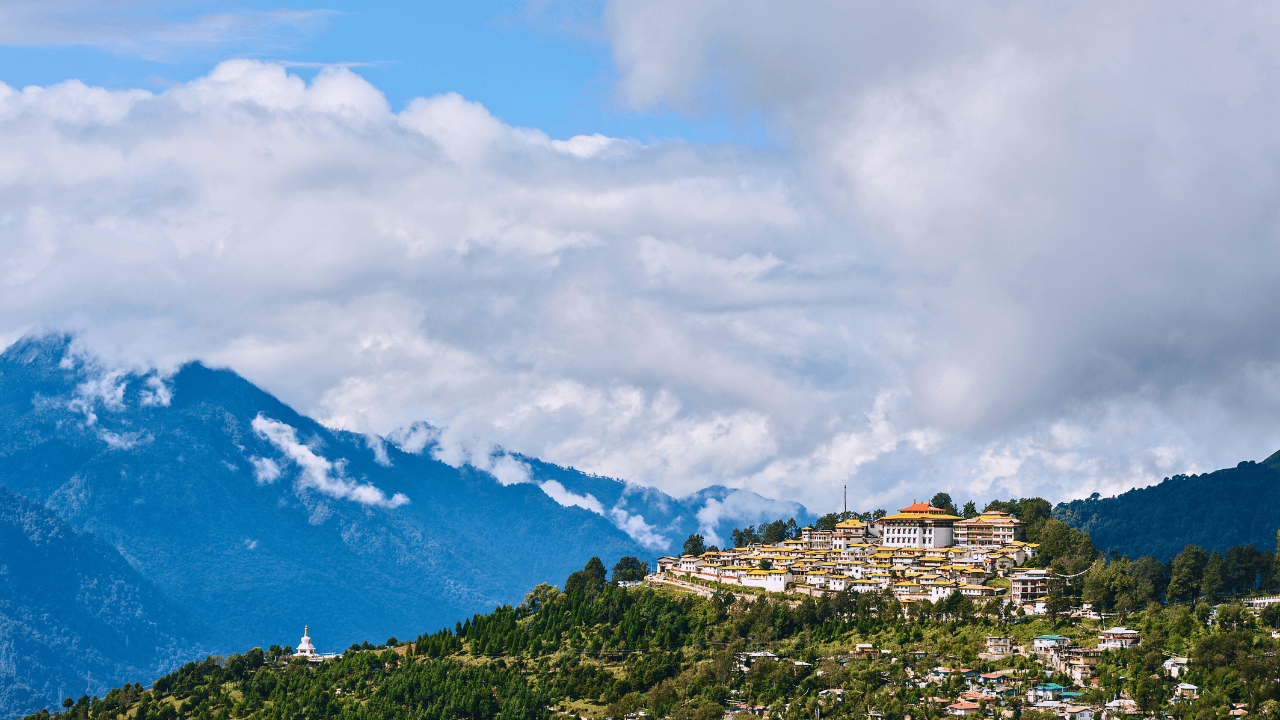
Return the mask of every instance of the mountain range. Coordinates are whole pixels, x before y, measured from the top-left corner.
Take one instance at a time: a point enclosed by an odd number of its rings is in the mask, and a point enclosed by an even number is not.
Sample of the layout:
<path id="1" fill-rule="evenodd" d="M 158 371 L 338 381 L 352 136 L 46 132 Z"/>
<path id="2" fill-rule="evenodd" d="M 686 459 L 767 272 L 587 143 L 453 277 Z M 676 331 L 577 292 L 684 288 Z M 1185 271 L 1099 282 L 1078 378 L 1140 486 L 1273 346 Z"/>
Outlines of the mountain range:
<path id="1" fill-rule="evenodd" d="M 1135 559 L 1149 555 L 1163 561 L 1175 556 L 1189 543 L 1206 549 L 1225 551 L 1231 546 L 1253 544 L 1261 550 L 1275 550 L 1280 522 L 1280 451 L 1261 462 L 1243 461 L 1235 467 L 1197 475 L 1176 475 L 1150 487 L 1133 489 L 1113 497 L 1102 497 L 1096 493 L 1088 498 L 1057 504 L 1052 515 L 1070 526 L 1088 533 L 1098 549 L 1104 552 L 1116 551 Z"/>
<path id="2" fill-rule="evenodd" d="M 230 370 L 189 363 L 172 372 L 108 369 L 64 335 L 25 337 L 0 354 L 0 480 L 8 513 L 58 528 L 52 536 L 31 529 L 33 521 L 7 520 L 4 563 L 13 575 L 0 575 L 0 621 L 13 631 L 0 640 L 0 672 L 25 667 L 20 690 L 0 697 L 0 712 L 12 714 L 131 681 L 150 682 L 159 671 L 205 654 L 295 642 L 307 623 L 320 651 L 339 651 L 351 643 L 434 630 L 465 616 L 518 601 L 539 582 L 560 583 L 594 554 L 609 564 L 626 555 L 649 559 L 676 550 L 691 532 L 727 537 L 732 527 L 781 518 L 813 519 L 805 507 L 717 486 L 683 498 L 500 451 L 480 465 L 451 466 L 435 457 L 434 429 L 424 423 L 387 438 L 334 430 L 304 416 Z M 142 639 L 136 654 L 90 656 L 79 664 L 50 659 L 78 648 L 111 648 L 120 634 Z M 111 602 L 134 602 L 132 615 L 73 588 L 121 588 Z M 75 575 L 48 566 L 55 555 L 73 564 Z M 40 651 L 38 637 L 64 638 Z M 53 546 L 37 540 L 57 536 Z"/>

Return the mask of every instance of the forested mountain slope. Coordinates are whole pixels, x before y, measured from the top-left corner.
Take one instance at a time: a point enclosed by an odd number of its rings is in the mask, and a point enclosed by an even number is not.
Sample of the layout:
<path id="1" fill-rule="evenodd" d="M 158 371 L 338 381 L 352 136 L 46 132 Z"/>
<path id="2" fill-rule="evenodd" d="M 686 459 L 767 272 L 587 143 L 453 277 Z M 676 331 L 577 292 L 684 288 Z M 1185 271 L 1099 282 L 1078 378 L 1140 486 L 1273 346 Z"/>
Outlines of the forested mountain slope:
<path id="1" fill-rule="evenodd" d="M 545 580 L 560 580 L 594 553 L 609 559 L 644 553 L 644 548 L 602 516 L 576 507 L 563 507 L 532 484 L 503 486 L 489 474 L 436 461 L 427 453 L 406 453 L 389 444 L 375 452 L 363 436 L 331 430 L 300 414 L 231 372 L 189 363 L 171 377 L 107 373 L 73 352 L 66 338 L 26 339 L 0 355 L 0 482 L 114 546 L 140 574 L 213 628 L 219 647 L 234 648 L 269 642 L 293 642 L 309 622 L 322 649 L 338 650 L 354 641 L 393 635 L 519 598 L 524 588 Z"/>
<path id="2" fill-rule="evenodd" d="M 1225 550 L 1231 546 L 1253 544 L 1262 549 L 1274 549 L 1280 527 L 1280 452 L 1260 463 L 1249 461 L 1241 462 L 1236 467 L 1199 475 L 1180 475 L 1169 478 L 1154 486 L 1132 490 L 1114 497 L 1102 498 L 1096 494 L 1090 498 L 1060 504 L 1053 510 L 1053 516 L 1073 527 L 1088 533 L 1098 549 L 1107 552 L 1114 549 L 1134 559 L 1149 554 L 1163 561 L 1172 557 L 1190 543 L 1211 550 Z"/>
<path id="3" fill-rule="evenodd" d="M 512 455 L 497 459 L 521 463 L 528 481 L 503 484 L 493 474 L 469 465 L 454 467 L 434 459 L 432 442 L 404 443 L 333 430 L 307 418 L 234 373 L 189 362 L 172 374 L 110 370 L 83 352 L 65 335 L 26 337 L 0 354 L 0 484 L 92 535 L 205 629 L 192 625 L 188 637 L 207 637 L 207 646 L 187 648 L 183 659 L 257 645 L 294 643 L 308 623 L 320 651 L 336 651 L 356 642 L 440 626 L 460 616 L 520 599 L 526 589 L 541 582 L 560 582 L 594 554 L 611 564 L 624 555 L 651 560 L 678 547 L 705 522 L 731 524 L 738 518 L 808 516 L 803 507 L 721 488 L 677 500 L 660 492 Z M 156 676 L 132 659 L 105 658 L 137 669 L 144 684 Z M 0 608 L 0 622 L 24 622 L 14 609 Z M 90 666 L 71 665 L 85 680 L 99 677 Z M 14 657 L 0 637 L 0 668 Z M 50 673 L 33 681 L 47 684 L 62 671 L 38 663 Z"/>
<path id="4" fill-rule="evenodd" d="M 0 487 L 0 713 L 11 715 L 58 703 L 63 697 L 87 694 L 105 695 L 110 688 L 137 680 L 154 678 L 210 651 L 209 628 L 164 596 L 113 549 L 87 533 L 73 529 L 47 509 Z"/>
<path id="5" fill-rule="evenodd" d="M 783 719 L 940 718 L 976 689 L 996 689 L 965 709 L 1037 720 L 1056 718 L 1025 701 L 1033 686 L 1051 682 L 1072 686 L 1075 681 L 1028 652 L 999 659 L 983 656 L 988 635 L 1007 636 L 1019 647 L 1048 632 L 1067 636 L 1077 646 L 1094 647 L 1100 627 L 1093 621 L 1021 617 L 998 601 L 977 605 L 965 596 L 904 608 L 891 594 L 851 591 L 800 600 L 765 596 L 748 603 L 722 591 L 707 600 L 669 587 L 622 588 L 606 584 L 598 561 L 579 572 L 563 593 L 547 585 L 535 589 L 519 607 L 504 606 L 394 648 L 368 644 L 324 663 L 289 657 L 287 648 L 252 649 L 241 655 L 189 664 L 156 682 L 149 692 L 132 685 L 98 699 L 83 698 L 60 716 L 67 719 L 166 720 L 225 717 L 270 720 L 278 718 L 557 720 L 646 716 L 679 720 L 719 720 L 730 713 L 743 720 L 748 710 Z M 1278 709 L 1276 640 L 1240 602 L 1224 605 L 1210 624 L 1210 610 L 1149 602 L 1125 620 L 1144 635 L 1137 648 L 1103 652 L 1093 681 L 1074 688 L 1076 704 L 1096 707 L 1121 696 L 1134 702 L 1130 714 L 1157 715 L 1170 710 L 1169 698 L 1180 681 L 1197 685 L 1199 696 L 1173 708 L 1178 717 L 1226 718 L 1237 702 L 1271 718 Z M 1158 673 L 1170 655 L 1190 658 L 1186 672 L 1176 678 Z M 938 666 L 946 661 L 999 680 L 995 685 L 965 681 L 960 671 Z"/>

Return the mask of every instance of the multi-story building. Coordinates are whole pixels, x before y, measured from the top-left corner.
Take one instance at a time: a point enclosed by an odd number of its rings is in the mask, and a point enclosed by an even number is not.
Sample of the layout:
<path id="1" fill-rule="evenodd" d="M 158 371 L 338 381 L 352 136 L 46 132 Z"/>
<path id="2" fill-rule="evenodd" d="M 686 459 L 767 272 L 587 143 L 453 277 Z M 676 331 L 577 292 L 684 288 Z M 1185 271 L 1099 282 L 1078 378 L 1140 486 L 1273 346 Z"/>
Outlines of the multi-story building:
<path id="1" fill-rule="evenodd" d="M 822 550 L 828 550 L 832 548 L 832 543 L 833 531 L 827 530 L 816 530 L 811 527 L 804 527 L 801 532 L 801 540 L 804 544 L 803 549 Z"/>
<path id="2" fill-rule="evenodd" d="M 1002 656 L 1010 654 L 1014 651 L 1014 642 L 1012 637 L 1006 636 L 985 636 L 986 652 L 991 655 Z"/>
<path id="3" fill-rule="evenodd" d="M 1050 573 L 1045 570 L 1028 570 L 1016 573 L 1010 577 L 1011 587 L 1011 597 L 1016 604 L 1023 604 L 1044 598 L 1048 595 L 1050 584 Z"/>
<path id="4" fill-rule="evenodd" d="M 975 517 L 958 521 L 954 525 L 955 545 L 965 548 L 987 548 L 1000 546 L 1023 540 L 1023 523 L 1008 513 L 996 511 L 986 511 Z"/>
<path id="5" fill-rule="evenodd" d="M 1102 632 L 1098 635 L 1100 642 L 1098 647 L 1104 649 L 1124 649 L 1141 643 L 1141 636 L 1139 631 L 1121 627 L 1113 627 Z"/>
<path id="6" fill-rule="evenodd" d="M 831 537 L 831 542 L 834 549 L 843 551 L 848 549 L 852 546 L 867 542 L 867 524 L 857 519 L 849 519 L 838 523 Z"/>
<path id="7" fill-rule="evenodd" d="M 900 509 L 899 513 L 882 517 L 874 523 L 883 545 L 896 548 L 937 548 L 948 547 L 953 544 L 953 530 L 955 522 L 963 519 L 949 514 L 944 510 L 924 503 L 915 503 L 907 507 Z"/>

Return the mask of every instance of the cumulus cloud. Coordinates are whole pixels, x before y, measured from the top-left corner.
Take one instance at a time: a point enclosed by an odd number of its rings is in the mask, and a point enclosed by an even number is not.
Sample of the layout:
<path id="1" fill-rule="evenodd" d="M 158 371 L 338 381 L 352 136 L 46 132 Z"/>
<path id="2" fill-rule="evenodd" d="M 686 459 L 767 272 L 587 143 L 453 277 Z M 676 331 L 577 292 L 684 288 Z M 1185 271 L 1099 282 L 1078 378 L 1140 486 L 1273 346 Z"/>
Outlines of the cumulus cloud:
<path id="1" fill-rule="evenodd" d="M 260 414 L 250 423 L 255 433 L 272 444 L 300 469 L 297 484 L 300 488 L 309 488 L 333 498 L 353 501 L 364 505 L 394 508 L 409 503 L 409 498 L 400 492 L 388 499 L 383 491 L 371 485 L 357 483 L 342 476 L 341 470 L 332 462 L 318 455 L 309 447 L 299 442 L 294 428 L 284 423 L 267 418 Z M 272 482 L 281 473 L 274 461 L 269 465 L 255 457 L 255 474 L 260 484 Z M 312 523 L 319 524 L 329 514 L 327 510 L 320 516 L 322 504 L 313 512 Z"/>
<path id="2" fill-rule="evenodd" d="M 1280 321 L 1275 206 L 1274 70 L 1280 27 L 1265 5 L 1079 3 L 1054 10 L 997 4 L 847 3 L 743 7 L 712 2 L 611 3 L 598 27 L 614 53 L 623 107 L 761 119 L 778 142 L 771 148 L 549 135 L 505 123 L 482 105 L 453 93 L 415 100 L 394 113 L 378 89 L 347 69 L 325 68 L 309 83 L 278 66 L 237 59 L 161 93 L 93 88 L 73 80 L 46 88 L 0 88 L 0 238 L 8 252 L 0 267 L 0 338 L 37 324 L 81 332 L 87 345 L 132 361 L 167 365 L 193 357 L 234 368 L 306 413 L 456 464 L 485 457 L 494 446 L 681 494 L 715 482 L 834 510 L 846 482 L 855 508 L 888 507 L 940 489 L 977 499 L 1037 494 L 1056 500 L 1150 483 L 1166 475 L 1264 457 L 1280 445 L 1280 352 L 1266 329 Z M 86 390 L 87 419 L 111 397 L 106 387 Z M 526 482 L 518 465 L 501 466 L 503 482 Z"/>

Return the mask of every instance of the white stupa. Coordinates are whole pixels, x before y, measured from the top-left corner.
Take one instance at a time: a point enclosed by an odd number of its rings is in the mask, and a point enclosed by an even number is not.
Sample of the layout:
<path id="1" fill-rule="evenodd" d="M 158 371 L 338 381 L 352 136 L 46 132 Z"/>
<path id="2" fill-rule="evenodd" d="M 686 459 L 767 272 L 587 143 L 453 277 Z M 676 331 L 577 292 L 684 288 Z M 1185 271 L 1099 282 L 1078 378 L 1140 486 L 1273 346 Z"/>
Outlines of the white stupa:
<path id="1" fill-rule="evenodd" d="M 294 654 L 296 656 L 309 657 L 316 657 L 315 649 L 308 634 L 308 626 L 304 625 L 304 633 Z"/>

